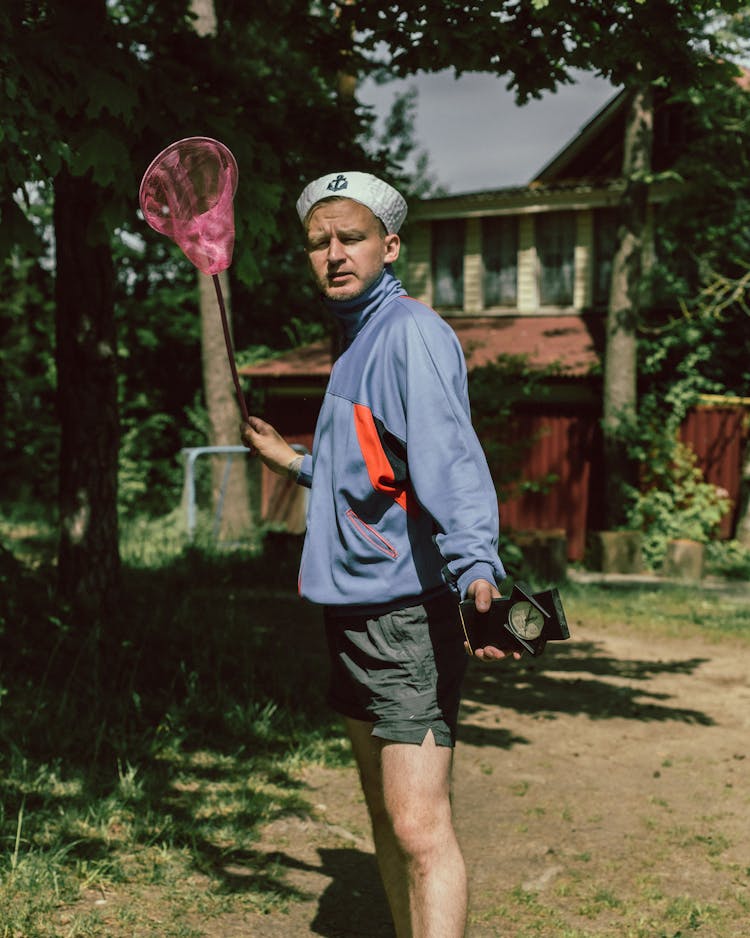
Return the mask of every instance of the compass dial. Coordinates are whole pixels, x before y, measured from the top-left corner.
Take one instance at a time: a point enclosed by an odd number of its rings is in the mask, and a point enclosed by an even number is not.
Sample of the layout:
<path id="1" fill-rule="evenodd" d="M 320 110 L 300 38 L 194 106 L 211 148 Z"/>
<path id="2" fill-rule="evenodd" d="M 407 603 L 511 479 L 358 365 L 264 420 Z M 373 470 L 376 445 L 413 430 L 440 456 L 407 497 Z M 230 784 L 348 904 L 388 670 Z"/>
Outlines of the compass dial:
<path id="1" fill-rule="evenodd" d="M 519 601 L 512 605 L 509 612 L 509 622 L 514 633 L 520 637 L 530 640 L 538 638 L 541 634 L 544 623 L 544 614 L 529 601 Z"/>

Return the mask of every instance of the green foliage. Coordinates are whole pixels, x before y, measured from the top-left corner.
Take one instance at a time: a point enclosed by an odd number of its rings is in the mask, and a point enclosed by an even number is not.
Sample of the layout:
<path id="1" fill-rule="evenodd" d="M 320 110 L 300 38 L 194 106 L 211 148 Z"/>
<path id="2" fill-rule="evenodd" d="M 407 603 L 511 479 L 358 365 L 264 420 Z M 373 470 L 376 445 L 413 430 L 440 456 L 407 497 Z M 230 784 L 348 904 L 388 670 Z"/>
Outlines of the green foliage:
<path id="1" fill-rule="evenodd" d="M 641 490 L 635 493 L 630 518 L 630 526 L 644 532 L 644 556 L 649 565 L 658 567 L 665 556 L 667 541 L 674 539 L 688 539 L 707 544 L 715 534 L 731 503 L 726 492 L 705 481 L 693 451 L 683 443 L 675 442 L 668 462 L 650 462 Z"/>
<path id="2" fill-rule="evenodd" d="M 707 568 L 710 573 L 724 577 L 731 580 L 750 581 L 750 548 L 735 540 L 727 541 L 714 541 L 708 544 L 707 551 Z"/>
<path id="3" fill-rule="evenodd" d="M 362 0 L 341 7 L 341 25 L 362 37 L 360 51 L 377 57 L 385 47 L 390 69 L 404 77 L 421 70 L 487 71 L 506 76 L 520 103 L 571 81 L 571 69 L 582 68 L 608 76 L 615 85 L 667 80 L 688 86 L 711 60 L 720 58 L 723 35 L 711 30 L 711 21 L 719 11 L 734 12 L 743 6 L 737 1 L 672 3 L 655 0 L 626 0 L 617 4 L 597 0 L 578 6 L 562 0 L 538 0 L 532 4 L 501 0 L 492 4 L 451 0 L 432 7 L 412 0 L 391 3 L 384 17 L 380 0 Z M 696 47 L 709 52 L 706 57 L 696 55 Z"/>
<path id="4" fill-rule="evenodd" d="M 192 417 L 197 390 L 201 387 L 200 322 L 197 307 L 196 274 L 192 266 L 163 239 L 152 237 L 135 237 L 119 229 L 112 243 L 117 274 L 116 311 L 118 339 L 119 385 L 118 391 L 121 429 L 118 500 L 121 513 L 126 517 L 145 512 L 163 515 L 179 502 L 182 480 L 179 452 L 183 446 L 204 444 L 206 437 L 206 423 L 200 419 L 197 426 Z"/>
<path id="5" fill-rule="evenodd" d="M 705 481 L 693 450 L 679 440 L 679 427 L 690 404 L 696 397 L 681 385 L 675 385 L 669 398 L 663 400 L 657 395 L 645 396 L 637 423 L 630 428 L 629 452 L 640 468 L 639 486 L 630 490 L 630 504 L 628 526 L 644 533 L 644 556 L 648 564 L 658 568 L 665 556 L 667 540 L 683 538 L 708 543 L 716 533 L 723 518 L 731 506 L 728 493 Z"/>
<path id="6" fill-rule="evenodd" d="M 747 264 L 750 245 L 750 93 L 731 73 L 722 72 L 712 80 L 677 92 L 671 102 L 687 115 L 686 139 L 674 167 L 681 181 L 657 212 L 656 240 L 657 256 L 651 274 L 652 310 L 645 320 L 640 346 L 650 386 L 690 381 L 697 391 L 750 395 L 750 366 L 742 338 L 748 329 Z"/>
<path id="7" fill-rule="evenodd" d="M 731 591 L 704 589 L 696 591 L 695 585 L 657 585 L 653 588 L 635 588 L 631 586 L 609 584 L 600 586 L 569 581 L 565 588 L 565 602 L 569 620 L 586 623 L 592 628 L 606 631 L 611 628 L 621 635 L 623 623 L 627 623 L 628 630 L 647 637 L 670 636 L 682 639 L 697 635 L 719 639 L 723 637 L 742 640 L 745 645 L 750 641 L 750 607 L 745 596 Z"/>
<path id="8" fill-rule="evenodd" d="M 231 275 L 235 340 L 241 361 L 325 336 L 328 319 L 311 284 L 293 204 L 303 184 L 316 173 L 337 164 L 375 170 L 401 182 L 398 163 L 415 151 L 412 96 L 397 102 L 382 139 L 371 139 L 373 118 L 355 105 L 345 109 L 333 94 L 341 35 L 334 19 L 321 10 L 285 3 L 222 6 L 219 34 L 201 39 L 195 35 L 186 0 L 173 0 L 155 5 L 134 0 L 103 4 L 83 31 L 54 4 L 11 4 L 0 10 L 0 26 L 10 41 L 0 49 L 0 70 L 8 94 L 0 134 L 0 239 L 13 246 L 0 271 L 0 331 L 4 338 L 2 356 L 3 476 L 8 492 L 54 501 L 59 430 L 55 412 L 54 282 L 44 250 L 52 222 L 52 178 L 65 167 L 102 188 L 105 202 L 95 236 L 110 242 L 117 276 L 115 303 L 119 373 L 118 396 L 122 440 L 119 503 L 123 519 L 145 512 L 162 515 L 179 500 L 181 483 L 180 448 L 206 443 L 206 424 L 200 403 L 201 359 L 195 271 L 176 246 L 150 230 L 136 215 L 137 186 L 144 168 L 159 149 L 192 129 L 224 139 L 239 159 L 240 182 L 235 202 L 236 242 Z M 86 44 L 88 29 L 97 31 L 96 43 Z"/>
<path id="9" fill-rule="evenodd" d="M 54 337 L 52 283 L 48 274 L 31 255 L 17 248 L 0 265 L 0 421 L 3 431 L 0 435 L 0 480 L 5 493 L 14 493 L 14 499 L 40 499 L 48 502 L 54 497 L 54 475 L 57 465 L 58 445 L 54 397 L 56 374 L 53 343 Z"/>
<path id="10" fill-rule="evenodd" d="M 287 325 L 284 326 L 284 333 L 290 343 L 292 348 L 295 348 L 316 342 L 323 339 L 326 334 L 326 329 L 320 323 L 314 322 L 306 322 L 297 317 L 293 316 Z"/>

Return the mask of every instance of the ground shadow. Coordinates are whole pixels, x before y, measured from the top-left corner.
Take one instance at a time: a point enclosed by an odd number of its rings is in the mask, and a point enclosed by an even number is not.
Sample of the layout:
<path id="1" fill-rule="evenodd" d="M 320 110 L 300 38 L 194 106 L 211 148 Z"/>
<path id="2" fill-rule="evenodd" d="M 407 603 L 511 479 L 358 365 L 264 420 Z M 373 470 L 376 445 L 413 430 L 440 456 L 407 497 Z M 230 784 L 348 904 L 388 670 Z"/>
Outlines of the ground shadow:
<path id="1" fill-rule="evenodd" d="M 310 924 L 310 933 L 328 938 L 394 938 L 395 933 L 374 855 L 349 846 L 349 848 L 318 848 L 320 863 L 316 865 L 308 863 L 281 851 L 268 853 L 236 852 L 224 856 L 220 878 L 226 887 L 234 892 L 256 890 L 265 887 L 277 890 L 289 871 L 295 870 L 314 873 L 331 880 L 320 896 L 315 914 Z M 284 893 L 286 897 L 302 900 L 316 898 L 287 886 Z"/>
<path id="2" fill-rule="evenodd" d="M 595 642 L 577 642 L 569 645 L 548 645 L 544 655 L 538 659 L 523 658 L 520 662 L 489 666 L 472 661 L 464 686 L 462 717 L 469 717 L 489 707 L 506 708 L 522 714 L 537 715 L 552 719 L 564 715 L 585 715 L 594 720 L 621 718 L 651 722 L 673 721 L 706 726 L 715 724 L 708 714 L 695 709 L 672 706 L 670 694 L 649 689 L 648 682 L 663 674 L 682 675 L 688 678 L 708 659 L 700 658 L 665 660 L 621 660 L 604 653 L 602 645 Z M 476 745 L 508 746 L 523 740 L 511 740 L 506 730 L 499 727 L 461 726 L 461 739 Z"/>
<path id="3" fill-rule="evenodd" d="M 320 849 L 321 873 L 332 878 L 331 882 L 320 898 L 316 915 L 311 924 L 311 933 L 329 938 L 391 938 L 395 935 L 388 906 L 380 880 L 374 855 L 350 848 Z"/>

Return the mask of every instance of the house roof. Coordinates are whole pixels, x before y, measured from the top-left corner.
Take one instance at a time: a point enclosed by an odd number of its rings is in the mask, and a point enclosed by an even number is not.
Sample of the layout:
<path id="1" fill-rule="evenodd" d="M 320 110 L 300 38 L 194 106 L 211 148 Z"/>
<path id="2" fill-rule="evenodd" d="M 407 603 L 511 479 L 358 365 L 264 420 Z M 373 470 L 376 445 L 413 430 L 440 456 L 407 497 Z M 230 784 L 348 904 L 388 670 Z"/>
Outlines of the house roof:
<path id="1" fill-rule="evenodd" d="M 623 184 L 622 179 L 602 180 L 576 180 L 559 180 L 551 184 L 535 181 L 526 186 L 518 186 L 441 196 L 415 201 L 411 213 L 411 221 L 425 221 L 453 217 L 477 217 L 540 210 L 544 207 L 551 208 L 565 208 L 617 204 L 622 196 Z"/>
<path id="2" fill-rule="evenodd" d="M 624 114 L 627 101 L 626 91 L 621 90 L 605 103 L 577 133 L 538 171 L 530 184 L 541 183 L 549 185 L 579 179 L 598 180 L 618 178 L 621 174 L 622 160 L 622 141 L 624 129 Z"/>
<path id="3" fill-rule="evenodd" d="M 539 369 L 555 366 L 562 377 L 582 378 L 597 372 L 600 364 L 603 336 L 603 318 L 596 315 L 526 316 L 445 318 L 455 331 L 465 353 L 469 370 L 491 363 L 501 355 L 523 355 L 531 366 Z M 238 368 L 240 373 L 266 384 L 292 378 L 296 381 L 327 379 L 332 367 L 331 343 L 324 340 L 285 353 L 275 358 Z"/>

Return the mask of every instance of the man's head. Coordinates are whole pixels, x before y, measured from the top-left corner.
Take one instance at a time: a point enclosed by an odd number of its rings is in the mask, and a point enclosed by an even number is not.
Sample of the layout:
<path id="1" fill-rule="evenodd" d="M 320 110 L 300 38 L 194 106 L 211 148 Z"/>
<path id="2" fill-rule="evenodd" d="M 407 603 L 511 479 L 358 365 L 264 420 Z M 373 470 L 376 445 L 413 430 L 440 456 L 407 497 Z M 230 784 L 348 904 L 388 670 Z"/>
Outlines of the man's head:
<path id="1" fill-rule="evenodd" d="M 406 214 L 406 200 L 392 187 L 368 173 L 338 173 L 322 177 L 307 186 L 297 202 L 297 211 L 305 229 L 307 253 L 317 286 L 327 298 L 337 300 L 348 300 L 358 297 L 379 277 L 385 264 L 394 262 L 398 257 L 400 246 L 398 231 Z"/>

